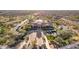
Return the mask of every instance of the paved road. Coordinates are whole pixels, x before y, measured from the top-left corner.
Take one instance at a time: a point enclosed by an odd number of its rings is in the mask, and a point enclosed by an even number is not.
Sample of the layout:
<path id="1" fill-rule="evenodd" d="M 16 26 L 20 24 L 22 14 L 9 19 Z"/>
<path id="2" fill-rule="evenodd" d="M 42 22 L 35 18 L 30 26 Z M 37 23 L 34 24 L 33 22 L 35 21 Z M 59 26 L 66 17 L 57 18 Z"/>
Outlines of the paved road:
<path id="1" fill-rule="evenodd" d="M 33 32 L 33 33 L 29 34 L 29 38 L 28 41 L 25 40 L 23 42 L 20 43 L 18 49 L 20 49 L 23 48 L 25 46 L 25 48 L 28 48 L 29 49 L 29 48 L 33 48 L 34 46 L 33 45 L 35 44 L 37 49 L 39 49 L 40 47 L 45 48 L 41 46 L 45 45 L 47 49 L 52 49 L 50 48 L 49 43 L 47 37 L 44 35 L 44 33 L 41 31 L 39 34 L 38 32 Z M 38 37 L 38 35 L 40 35 L 41 37 Z M 42 33 L 40 34 L 40 33 Z"/>

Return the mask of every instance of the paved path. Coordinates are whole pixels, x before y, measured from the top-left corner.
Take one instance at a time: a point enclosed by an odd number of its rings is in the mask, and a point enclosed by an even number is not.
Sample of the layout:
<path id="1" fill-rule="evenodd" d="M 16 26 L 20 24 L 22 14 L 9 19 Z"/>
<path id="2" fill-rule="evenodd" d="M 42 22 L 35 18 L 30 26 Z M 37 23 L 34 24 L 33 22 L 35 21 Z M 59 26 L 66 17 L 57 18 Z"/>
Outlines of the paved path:
<path id="1" fill-rule="evenodd" d="M 41 34 L 42 36 L 39 38 L 39 37 L 37 37 L 37 32 L 33 32 L 33 33 L 29 34 L 29 40 L 26 42 L 26 40 L 25 40 L 19 44 L 19 47 L 18 47 L 20 49 L 23 48 L 23 46 L 26 46 L 26 48 L 33 48 L 33 45 L 36 44 L 36 48 L 39 49 L 39 47 L 41 47 L 44 43 L 47 49 L 51 49 L 49 45 L 49 42 L 48 42 L 47 38 L 42 31 Z M 43 38 L 45 38 L 43 39 Z M 29 44 L 31 44 L 29 45 Z M 45 39 L 45 40 L 44 40 Z M 31 47 L 30 47 L 31 46 Z M 44 48 L 44 47 L 43 47 Z"/>

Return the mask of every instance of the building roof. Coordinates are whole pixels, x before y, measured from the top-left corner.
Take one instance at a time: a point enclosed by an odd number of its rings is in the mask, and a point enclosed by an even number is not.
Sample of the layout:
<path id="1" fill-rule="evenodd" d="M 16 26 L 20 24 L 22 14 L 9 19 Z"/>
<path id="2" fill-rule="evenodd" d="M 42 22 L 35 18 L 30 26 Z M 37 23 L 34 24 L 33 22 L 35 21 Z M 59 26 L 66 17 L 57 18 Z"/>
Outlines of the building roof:
<path id="1" fill-rule="evenodd" d="M 49 26 L 49 22 L 47 22 L 47 20 L 38 19 L 37 21 L 36 19 L 33 23 L 32 21 L 32 26 Z"/>
<path id="2" fill-rule="evenodd" d="M 39 19 L 34 22 L 35 23 L 39 24 L 39 25 L 43 23 L 43 20 Z"/>

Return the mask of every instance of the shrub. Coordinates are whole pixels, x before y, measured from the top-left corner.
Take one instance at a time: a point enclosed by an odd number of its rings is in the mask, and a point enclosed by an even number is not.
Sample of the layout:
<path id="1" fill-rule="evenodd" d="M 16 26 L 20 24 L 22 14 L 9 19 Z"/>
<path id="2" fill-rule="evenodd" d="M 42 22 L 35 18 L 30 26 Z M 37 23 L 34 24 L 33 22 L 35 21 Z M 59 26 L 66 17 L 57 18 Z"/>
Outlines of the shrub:
<path id="1" fill-rule="evenodd" d="M 60 37 L 64 39 L 63 40 L 69 39 L 69 38 L 73 36 L 73 33 L 72 32 L 67 30 L 68 31 L 61 30 L 61 32 L 59 34 Z"/>
<path id="2" fill-rule="evenodd" d="M 0 38 L 0 45 L 4 45 L 7 41 L 8 40 Z"/>
<path id="3" fill-rule="evenodd" d="M 50 41 L 52 41 L 56 38 L 52 35 L 47 35 L 47 39 Z"/>
<path id="4" fill-rule="evenodd" d="M 76 19 L 79 19 L 79 16 L 75 16 Z"/>
<path id="5" fill-rule="evenodd" d="M 4 28 L 2 27 L 0 27 L 0 34 L 3 34 L 4 32 Z"/>
<path id="6" fill-rule="evenodd" d="M 59 47 L 61 47 L 69 44 L 69 42 L 70 44 L 69 39 L 65 40 L 63 40 L 63 38 L 58 36 L 58 37 L 55 38 L 55 43 L 59 45 Z"/>

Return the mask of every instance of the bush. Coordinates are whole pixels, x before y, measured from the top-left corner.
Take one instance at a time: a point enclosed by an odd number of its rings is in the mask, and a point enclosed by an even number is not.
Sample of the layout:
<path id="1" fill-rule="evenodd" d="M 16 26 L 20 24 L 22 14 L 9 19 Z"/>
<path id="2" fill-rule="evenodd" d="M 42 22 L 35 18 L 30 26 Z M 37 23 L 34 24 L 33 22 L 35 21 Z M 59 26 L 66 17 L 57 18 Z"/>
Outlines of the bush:
<path id="1" fill-rule="evenodd" d="M 1 39 L 0 37 L 0 45 L 4 45 L 7 41 L 6 39 Z"/>
<path id="2" fill-rule="evenodd" d="M 71 37 L 74 35 L 71 31 L 67 30 L 63 31 L 65 30 L 61 30 L 57 32 L 59 33 L 57 37 L 56 36 L 54 40 L 56 44 L 58 44 L 59 47 L 62 47 L 67 45 L 71 43 L 73 40 L 71 40 Z"/>
<path id="3" fill-rule="evenodd" d="M 74 24 L 73 29 L 79 30 L 79 25 L 75 25 Z"/>
<path id="4" fill-rule="evenodd" d="M 79 19 L 79 16 L 75 16 L 76 19 Z"/>
<path id="5" fill-rule="evenodd" d="M 58 37 L 55 38 L 55 43 L 59 45 L 59 47 L 61 47 L 69 44 L 69 42 L 70 44 L 69 39 L 65 40 L 63 40 L 63 38 L 58 36 Z"/>
<path id="6" fill-rule="evenodd" d="M 60 37 L 64 40 L 68 39 L 73 36 L 73 33 L 72 32 L 67 30 L 68 31 L 61 30 L 61 32 L 59 34 Z"/>
<path id="7" fill-rule="evenodd" d="M 49 15 L 45 17 L 48 19 L 52 19 L 52 16 Z"/>
<path id="8" fill-rule="evenodd" d="M 52 41 L 56 38 L 52 35 L 47 35 L 47 39 L 50 41 Z"/>
<path id="9" fill-rule="evenodd" d="M 2 27 L 0 27 L 0 34 L 3 34 L 4 32 L 4 28 Z"/>

